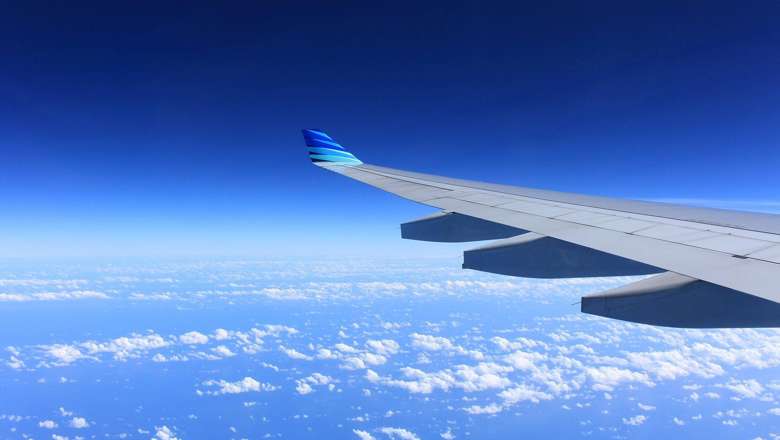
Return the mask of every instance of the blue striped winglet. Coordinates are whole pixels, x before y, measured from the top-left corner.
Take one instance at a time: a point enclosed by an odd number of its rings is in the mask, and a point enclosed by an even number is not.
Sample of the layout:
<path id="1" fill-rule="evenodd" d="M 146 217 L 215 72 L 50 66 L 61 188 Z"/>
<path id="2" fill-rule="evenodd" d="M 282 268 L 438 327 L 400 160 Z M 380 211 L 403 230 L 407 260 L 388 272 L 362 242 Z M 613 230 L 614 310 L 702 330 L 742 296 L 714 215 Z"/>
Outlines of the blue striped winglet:
<path id="1" fill-rule="evenodd" d="M 358 165 L 363 163 L 355 157 L 355 156 L 347 151 L 338 143 L 326 133 L 320 130 L 304 129 L 302 131 L 308 150 L 309 157 L 312 162 L 324 162 L 337 163 L 345 165 Z"/>

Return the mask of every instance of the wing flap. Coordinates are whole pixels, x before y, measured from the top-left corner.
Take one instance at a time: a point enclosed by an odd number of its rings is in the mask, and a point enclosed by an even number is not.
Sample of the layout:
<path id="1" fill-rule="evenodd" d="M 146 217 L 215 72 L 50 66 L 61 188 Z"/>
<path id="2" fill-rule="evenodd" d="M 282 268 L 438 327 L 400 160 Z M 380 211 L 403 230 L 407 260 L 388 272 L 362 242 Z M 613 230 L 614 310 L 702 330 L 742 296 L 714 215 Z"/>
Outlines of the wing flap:
<path id="1" fill-rule="evenodd" d="M 776 263 L 780 263 L 780 245 L 774 245 L 767 248 L 749 254 L 750 257 L 753 258 Z"/>
<path id="2" fill-rule="evenodd" d="M 504 209 L 532 214 L 550 218 L 574 212 L 573 210 L 547 204 L 526 202 L 527 201 L 513 201 L 513 202 L 501 205 L 499 206 Z"/>

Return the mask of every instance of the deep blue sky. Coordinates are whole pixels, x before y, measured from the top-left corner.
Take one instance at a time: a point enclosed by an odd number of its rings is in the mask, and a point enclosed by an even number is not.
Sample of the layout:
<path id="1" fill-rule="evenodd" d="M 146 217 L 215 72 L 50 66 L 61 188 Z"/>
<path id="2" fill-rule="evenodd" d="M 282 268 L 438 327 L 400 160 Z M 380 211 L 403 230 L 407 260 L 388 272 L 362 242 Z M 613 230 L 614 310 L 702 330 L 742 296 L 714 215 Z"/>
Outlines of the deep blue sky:
<path id="1" fill-rule="evenodd" d="M 430 211 L 316 169 L 308 163 L 299 128 L 323 128 L 366 162 L 487 181 L 637 198 L 699 199 L 709 203 L 761 207 L 778 200 L 780 153 L 780 31 L 778 2 L 700 2 L 547 2 L 544 8 L 531 3 L 373 3 L 232 2 L 224 6 L 151 2 L 7 3 L 0 19 L 0 205 L 0 255 L 326 254 L 330 253 L 455 252 L 454 248 L 405 243 L 398 239 L 397 223 Z"/>

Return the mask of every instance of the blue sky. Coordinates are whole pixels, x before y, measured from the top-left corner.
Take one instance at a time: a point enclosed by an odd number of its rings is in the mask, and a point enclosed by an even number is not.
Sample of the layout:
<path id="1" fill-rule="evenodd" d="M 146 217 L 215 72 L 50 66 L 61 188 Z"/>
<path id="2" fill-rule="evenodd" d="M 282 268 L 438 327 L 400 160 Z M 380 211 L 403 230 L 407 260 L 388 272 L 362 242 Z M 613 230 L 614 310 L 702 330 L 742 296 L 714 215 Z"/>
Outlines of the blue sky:
<path id="1" fill-rule="evenodd" d="M 386 4 L 248 3 L 226 6 L 192 3 L 90 3 L 50 5 L 22 2 L 9 6 L 0 19 L 0 47 L 3 57 L 0 109 L 0 201 L 5 209 L 0 224 L 1 256 L 206 255 L 439 254 L 456 254 L 454 248 L 401 243 L 397 223 L 430 211 L 312 168 L 307 161 L 299 128 L 324 128 L 366 162 L 487 181 L 635 198 L 691 199 L 749 209 L 771 209 L 779 188 L 780 66 L 776 56 L 780 33 L 773 19 L 779 11 L 776 2 L 752 2 L 739 8 L 728 2 L 658 4 L 653 2 L 552 3 L 544 7 L 519 3 L 400 3 Z"/>

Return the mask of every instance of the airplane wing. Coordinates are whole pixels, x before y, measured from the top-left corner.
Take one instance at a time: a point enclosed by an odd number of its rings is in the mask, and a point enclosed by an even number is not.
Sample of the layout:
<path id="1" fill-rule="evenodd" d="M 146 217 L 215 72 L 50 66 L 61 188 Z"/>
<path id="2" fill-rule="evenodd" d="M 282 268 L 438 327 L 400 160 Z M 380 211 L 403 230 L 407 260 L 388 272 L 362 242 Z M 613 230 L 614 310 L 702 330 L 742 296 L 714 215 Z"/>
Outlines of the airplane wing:
<path id="1" fill-rule="evenodd" d="M 476 182 L 405 171 L 365 164 L 321 130 L 303 130 L 310 158 L 318 166 L 413 201 L 437 208 L 438 213 L 400 225 L 403 238 L 439 242 L 495 241 L 464 252 L 463 268 L 520 277 L 553 278 L 652 275 L 634 283 L 581 298 L 581 312 L 612 318 L 661 326 L 699 328 L 750 327 L 780 327 L 780 216 L 776 215 L 684 206 L 671 204 L 617 199 Z"/>

